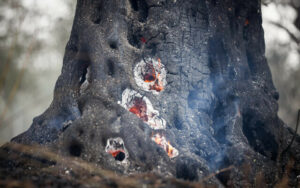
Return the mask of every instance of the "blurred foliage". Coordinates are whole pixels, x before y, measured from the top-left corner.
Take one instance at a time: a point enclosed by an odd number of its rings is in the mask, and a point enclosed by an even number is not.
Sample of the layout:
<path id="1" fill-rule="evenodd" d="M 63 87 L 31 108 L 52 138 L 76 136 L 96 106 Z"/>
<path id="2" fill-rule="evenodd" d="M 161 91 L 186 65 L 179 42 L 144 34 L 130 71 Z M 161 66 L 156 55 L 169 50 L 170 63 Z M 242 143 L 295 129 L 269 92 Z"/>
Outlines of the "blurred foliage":
<path id="1" fill-rule="evenodd" d="M 0 35 L 0 57 L 1 61 L 0 68 L 0 86 L 1 100 L 7 104 L 7 100 L 9 96 L 20 71 L 18 67 L 17 61 L 26 50 L 26 44 L 30 44 L 32 36 L 28 33 L 24 33 L 20 34 L 20 28 L 25 17 L 28 11 L 20 4 L 18 0 L 5 0 L 0 2 L 0 24 L 2 28 Z M 31 51 L 36 53 L 37 48 Z M 29 86 L 22 89 L 31 89 Z M 7 16 L 7 14 L 12 14 L 14 15 Z"/>
<path id="2" fill-rule="evenodd" d="M 283 31 L 288 36 L 288 40 L 279 40 L 281 36 L 280 35 L 274 36 L 272 41 L 267 41 L 266 46 L 266 54 L 272 73 L 274 83 L 280 95 L 279 102 L 279 115 L 283 121 L 293 128 L 296 126 L 297 112 L 300 107 L 300 61 L 300 48 L 299 44 L 300 38 L 300 0 L 264 0 L 263 2 L 264 6 L 268 6 L 275 5 L 276 11 L 274 14 L 278 13 L 279 19 L 273 22 L 268 22 L 264 19 L 265 25 L 270 23 L 273 27 L 271 29 L 275 29 L 279 31 Z M 290 13 L 291 15 L 296 14 L 292 19 L 287 19 L 287 14 L 286 10 L 292 10 Z M 265 35 L 269 35 L 269 29 L 267 28 L 265 28 Z M 300 130 L 297 131 L 300 133 Z"/>
<path id="3" fill-rule="evenodd" d="M 61 4 L 66 6 L 68 10 L 65 17 L 58 17 L 56 12 L 50 11 L 47 15 L 40 6 L 39 0 L 1 0 L 0 3 L 0 94 L 0 144 L 1 144 L 17 134 L 24 131 L 29 127 L 34 116 L 41 114 L 49 105 L 51 101 L 55 82 L 61 69 L 62 59 L 64 48 L 69 37 L 75 8 L 76 0 L 66 0 L 61 3 L 54 0 L 52 9 L 56 9 L 55 5 Z"/>
<path id="4" fill-rule="evenodd" d="M 28 62 L 21 62 L 22 56 L 29 56 L 37 52 L 40 45 L 40 41 L 34 39 L 33 33 L 25 32 L 23 30 L 21 34 L 21 28 L 24 20 L 28 14 L 28 10 L 17 0 L 13 0 L 7 1 L 0 1 L 0 16 L 1 18 L 0 23 L 1 27 L 0 36 L 0 57 L 1 61 L 0 68 L 0 95 L 1 99 L 0 106 L 0 125 L 2 126 L 4 123 L 4 119 L 12 103 L 17 92 L 21 90 L 24 92 L 31 92 L 35 86 L 34 78 L 27 74 L 26 78 L 27 79 L 23 80 L 24 76 L 27 72 L 28 67 L 27 66 Z M 26 87 L 20 87 L 22 81 L 26 83 Z M 28 61 L 27 57 L 24 61 Z"/>

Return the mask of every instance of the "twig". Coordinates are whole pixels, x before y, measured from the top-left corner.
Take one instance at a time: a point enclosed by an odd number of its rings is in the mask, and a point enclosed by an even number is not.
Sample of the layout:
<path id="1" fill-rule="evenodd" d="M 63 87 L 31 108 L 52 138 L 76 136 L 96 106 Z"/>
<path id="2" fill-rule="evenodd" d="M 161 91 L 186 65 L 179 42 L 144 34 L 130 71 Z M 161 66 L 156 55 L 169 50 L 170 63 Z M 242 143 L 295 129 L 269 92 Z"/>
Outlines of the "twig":
<path id="1" fill-rule="evenodd" d="M 276 22 L 270 21 L 268 22 L 286 31 L 292 39 L 293 40 L 297 43 L 298 47 L 300 44 L 300 39 L 297 37 L 284 26 L 281 24 Z"/>

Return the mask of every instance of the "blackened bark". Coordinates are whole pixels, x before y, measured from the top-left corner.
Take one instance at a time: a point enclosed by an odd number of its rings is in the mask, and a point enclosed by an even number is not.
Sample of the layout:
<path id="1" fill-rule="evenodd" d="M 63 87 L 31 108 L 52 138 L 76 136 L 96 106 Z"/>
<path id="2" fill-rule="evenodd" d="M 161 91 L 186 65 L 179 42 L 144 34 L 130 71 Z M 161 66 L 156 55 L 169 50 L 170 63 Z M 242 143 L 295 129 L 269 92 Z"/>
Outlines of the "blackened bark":
<path id="1" fill-rule="evenodd" d="M 85 160 L 96 163 L 105 168 L 126 174 L 140 172 L 155 172 L 189 180 L 200 180 L 212 172 L 233 165 L 235 169 L 220 174 L 210 181 L 220 185 L 242 187 L 256 184 L 258 178 L 264 186 L 273 186 L 284 177 L 283 173 L 289 160 L 293 159 L 289 177 L 289 185 L 296 186 L 298 182 L 296 176 L 299 172 L 299 164 L 300 156 L 298 136 L 288 152 L 282 153 L 289 143 L 293 134 L 277 116 L 278 107 L 277 102 L 279 96 L 273 85 L 270 71 L 266 61 L 261 15 L 260 1 L 228 0 L 224 1 L 184 0 L 78 0 L 72 32 L 66 48 L 62 72 L 56 84 L 53 102 L 44 114 L 36 118 L 28 131 L 12 140 L 26 145 L 36 143 L 47 145 L 63 154 L 79 157 Z M 150 59 L 159 59 L 167 72 L 165 88 L 157 94 L 141 89 L 135 80 L 134 69 L 138 63 Z M 166 129 L 152 130 L 146 116 L 140 114 L 136 116 L 133 111 L 122 107 L 122 95 L 126 89 L 134 90 L 148 99 L 159 113 L 157 117 L 166 120 Z M 150 138 L 157 134 L 163 135 L 178 152 L 178 156 L 172 157 Z M 109 139 L 120 138 L 124 141 L 121 153 L 111 155 L 107 146 Z"/>

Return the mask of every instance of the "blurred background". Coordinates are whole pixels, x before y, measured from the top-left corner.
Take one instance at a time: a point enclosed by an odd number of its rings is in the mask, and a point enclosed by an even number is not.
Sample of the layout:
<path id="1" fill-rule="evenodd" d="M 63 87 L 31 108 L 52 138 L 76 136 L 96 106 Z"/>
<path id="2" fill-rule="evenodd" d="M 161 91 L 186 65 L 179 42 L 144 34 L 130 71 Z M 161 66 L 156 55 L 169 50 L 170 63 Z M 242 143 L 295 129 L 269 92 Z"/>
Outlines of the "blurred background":
<path id="1" fill-rule="evenodd" d="M 45 111 L 52 101 L 54 85 L 60 73 L 65 46 L 70 34 L 76 4 L 76 0 L 1 0 L 0 3 L 0 145 L 29 128 L 33 118 L 39 115 Z M 266 54 L 272 73 L 274 83 L 280 94 L 279 105 L 279 115 L 290 127 L 295 128 L 297 111 L 300 107 L 300 49 L 299 45 L 300 37 L 300 0 L 266 0 L 262 1 L 263 25 L 265 32 L 266 50 Z"/>

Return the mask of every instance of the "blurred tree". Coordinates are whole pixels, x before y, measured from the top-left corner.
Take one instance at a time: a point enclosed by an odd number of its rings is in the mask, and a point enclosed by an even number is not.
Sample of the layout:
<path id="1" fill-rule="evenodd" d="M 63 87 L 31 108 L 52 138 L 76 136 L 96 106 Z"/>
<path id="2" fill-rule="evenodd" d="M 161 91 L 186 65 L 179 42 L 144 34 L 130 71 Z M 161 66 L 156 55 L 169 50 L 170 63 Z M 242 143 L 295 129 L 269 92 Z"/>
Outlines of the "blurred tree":
<path id="1" fill-rule="evenodd" d="M 299 46 L 300 36 L 300 1 L 296 0 L 278 0 L 274 1 L 264 1 L 263 3 L 266 7 L 271 6 L 275 7 L 275 11 L 273 11 L 274 17 L 278 17 L 279 19 L 272 21 L 264 19 L 265 35 L 270 35 L 271 31 L 273 30 L 285 32 L 288 39 L 286 40 L 280 40 L 285 37 L 280 34 L 272 37 L 272 40 L 266 41 L 266 54 L 272 73 L 274 83 L 280 95 L 279 100 L 279 115 L 287 124 L 293 128 L 295 128 L 297 111 L 300 107 L 300 89 L 299 85 L 300 77 L 300 58 L 299 54 L 300 50 Z M 290 14 L 286 14 L 286 9 L 290 10 Z M 300 133 L 299 129 L 297 133 Z"/>
<path id="2" fill-rule="evenodd" d="M 36 52 L 39 46 L 39 41 L 32 41 L 32 34 L 24 32 L 20 33 L 22 25 L 24 20 L 27 15 L 28 11 L 20 2 L 16 0 L 9 1 L 5 1 L 1 1 L 0 5 L 1 9 L 0 14 L 0 23 L 2 26 L 2 30 L 0 34 L 0 57 L 1 61 L 0 68 L 0 91 L 1 97 L 0 110 L 0 124 L 3 125 L 3 120 L 6 114 L 8 109 L 13 101 L 15 95 L 20 89 L 19 85 L 22 78 L 27 70 L 27 62 L 18 62 L 25 53 L 27 56 Z M 26 76 L 27 80 L 26 81 L 31 83 L 26 87 L 22 87 L 23 92 L 30 91 L 34 88 L 35 83 L 30 76 Z"/>
<path id="3" fill-rule="evenodd" d="M 29 126 L 33 116 L 40 114 L 51 101 L 55 80 L 61 68 L 61 64 L 55 62 L 61 62 L 65 45 L 67 41 L 71 27 L 73 16 L 75 1 L 69 0 L 63 2 L 67 10 L 65 11 L 64 16 L 57 16 L 57 14 L 47 14 L 41 7 L 38 1 L 14 0 L 1 0 L 0 3 L 0 67 L 0 144 L 8 140 L 15 135 L 21 132 Z M 58 1 L 52 1 L 53 6 L 52 9 L 56 9 L 55 5 L 58 5 Z M 29 6 L 30 3 L 35 6 Z"/>

